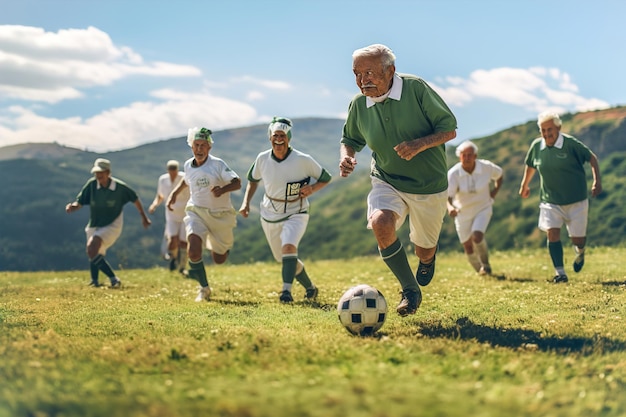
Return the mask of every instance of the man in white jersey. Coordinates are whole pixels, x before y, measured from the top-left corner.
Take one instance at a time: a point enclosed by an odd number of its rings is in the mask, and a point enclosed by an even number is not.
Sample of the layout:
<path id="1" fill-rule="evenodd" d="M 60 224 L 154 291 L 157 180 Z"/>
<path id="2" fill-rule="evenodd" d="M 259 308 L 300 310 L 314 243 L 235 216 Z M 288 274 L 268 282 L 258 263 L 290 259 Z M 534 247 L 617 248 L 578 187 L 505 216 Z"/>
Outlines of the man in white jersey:
<path id="1" fill-rule="evenodd" d="M 174 271 L 178 267 L 180 273 L 186 274 L 185 268 L 187 263 L 187 246 L 185 226 L 183 219 L 185 215 L 185 207 L 189 198 L 189 191 L 186 187 L 179 195 L 175 204 L 172 205 L 173 210 L 165 209 L 165 235 L 168 245 L 167 249 L 170 263 L 169 267 L 170 271 Z M 183 181 L 184 173 L 179 171 L 179 163 L 175 160 L 169 160 L 166 165 L 167 172 L 159 177 L 158 181 L 156 194 L 152 203 L 149 208 L 149 213 L 153 214 L 158 206 L 167 199 L 174 188 L 175 188 Z"/>
<path id="2" fill-rule="evenodd" d="M 194 157 L 187 160 L 184 165 L 184 180 L 173 190 L 168 199 L 167 204 L 168 209 L 172 210 L 180 194 L 188 186 L 191 192 L 184 219 L 188 245 L 189 268 L 188 277 L 198 280 L 201 286 L 195 302 L 209 301 L 211 293 L 202 257 L 203 243 L 206 239 L 206 247 L 210 250 L 215 264 L 221 264 L 225 262 L 234 243 L 233 229 L 236 225 L 236 212 L 232 205 L 230 198 L 230 192 L 241 189 L 241 181 L 237 174 L 229 168 L 223 160 L 208 154 L 212 148 L 213 141 L 210 129 L 193 127 L 188 132 L 187 143 L 192 149 Z"/>
<path id="3" fill-rule="evenodd" d="M 248 182 L 242 205 L 239 211 L 246 219 L 250 211 L 250 202 L 262 179 L 264 183 L 265 192 L 260 206 L 261 224 L 274 258 L 282 264 L 282 277 L 283 285 L 279 300 L 284 303 L 293 302 L 292 285 L 294 278 L 306 288 L 305 299 L 314 300 L 318 293 L 318 289 L 311 281 L 304 267 L 304 263 L 298 258 L 298 245 L 306 230 L 309 218 L 309 204 L 308 197 L 328 184 L 332 176 L 310 156 L 290 147 L 292 121 L 286 118 L 274 117 L 268 128 L 269 138 L 272 148 L 259 154 L 248 172 Z"/>
<path id="4" fill-rule="evenodd" d="M 502 184 L 503 179 L 501 167 L 485 159 L 477 159 L 478 146 L 469 141 L 465 141 L 456 148 L 456 155 L 461 160 L 448 171 L 448 213 L 454 220 L 457 233 L 469 262 L 476 271 L 483 275 L 490 275 L 492 271 L 489 261 L 487 242 L 484 236 L 492 215 L 492 207 L 494 199 Z"/>

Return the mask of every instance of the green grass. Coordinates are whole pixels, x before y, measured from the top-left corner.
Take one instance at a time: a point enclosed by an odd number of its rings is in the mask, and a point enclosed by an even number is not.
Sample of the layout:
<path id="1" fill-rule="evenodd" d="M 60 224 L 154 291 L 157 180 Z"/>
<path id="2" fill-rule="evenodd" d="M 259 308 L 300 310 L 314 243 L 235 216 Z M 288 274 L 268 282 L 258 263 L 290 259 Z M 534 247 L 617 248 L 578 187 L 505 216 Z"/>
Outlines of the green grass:
<path id="1" fill-rule="evenodd" d="M 211 303 L 194 303 L 197 284 L 161 269 L 119 271 L 125 286 L 120 290 L 86 288 L 89 272 L 0 273 L 0 416 L 201 416 L 373 416 L 377 417 L 420 416 L 622 416 L 626 414 L 626 328 L 624 324 L 626 297 L 624 262 L 626 248 L 589 248 L 584 271 L 571 275 L 568 285 L 550 285 L 546 281 L 552 274 L 546 249 L 491 253 L 495 277 L 481 277 L 473 273 L 461 252 L 440 255 L 434 281 L 423 290 L 424 300 L 416 315 L 403 319 L 395 314 L 399 286 L 378 257 L 306 263 L 308 272 L 321 290 L 317 303 L 301 302 L 304 290 L 296 286 L 294 305 L 279 304 L 280 264 L 266 263 L 207 267 L 214 294 Z M 364 282 L 380 289 L 390 303 L 390 313 L 382 329 L 372 338 L 352 337 L 338 322 L 335 303 L 348 287 Z"/>

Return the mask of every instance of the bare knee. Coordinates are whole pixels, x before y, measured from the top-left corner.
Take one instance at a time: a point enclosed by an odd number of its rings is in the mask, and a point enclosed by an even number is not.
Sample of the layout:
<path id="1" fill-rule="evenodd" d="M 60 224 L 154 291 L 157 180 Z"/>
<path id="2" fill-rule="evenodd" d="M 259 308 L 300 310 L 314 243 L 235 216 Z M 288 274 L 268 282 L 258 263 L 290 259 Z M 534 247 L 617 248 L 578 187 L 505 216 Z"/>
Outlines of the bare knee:
<path id="1" fill-rule="evenodd" d="M 212 258 L 215 264 L 223 264 L 228 259 L 229 251 L 225 252 L 227 253 L 222 254 L 218 254 L 214 252 L 212 252 Z"/>
<path id="2" fill-rule="evenodd" d="M 389 246 L 397 240 L 396 231 L 395 233 L 396 219 L 397 215 L 393 211 L 385 210 L 375 210 L 370 219 L 370 224 L 378 242 L 378 246 L 383 249 Z"/>
<path id="3" fill-rule="evenodd" d="M 197 262 L 202 259 L 203 245 L 202 239 L 196 235 L 190 235 L 188 241 L 188 256 L 190 261 Z"/>
<path id="4" fill-rule="evenodd" d="M 94 236 L 87 242 L 86 251 L 86 253 L 89 259 L 92 259 L 98 255 L 100 251 L 102 244 L 102 240 L 99 236 Z"/>
<path id="5" fill-rule="evenodd" d="M 479 244 L 483 241 L 484 235 L 482 232 L 478 231 L 474 231 L 472 234 L 472 239 L 474 243 Z"/>

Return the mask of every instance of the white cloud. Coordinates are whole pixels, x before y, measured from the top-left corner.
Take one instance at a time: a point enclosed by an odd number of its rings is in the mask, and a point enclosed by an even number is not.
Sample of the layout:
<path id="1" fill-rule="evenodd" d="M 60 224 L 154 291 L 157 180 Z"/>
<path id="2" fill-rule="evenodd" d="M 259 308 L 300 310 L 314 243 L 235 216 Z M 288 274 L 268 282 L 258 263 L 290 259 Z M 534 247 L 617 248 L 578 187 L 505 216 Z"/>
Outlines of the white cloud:
<path id="1" fill-rule="evenodd" d="M 187 93 L 171 90 L 159 90 L 152 93 L 153 97 L 163 101 L 149 102 L 135 102 L 127 106 L 110 109 L 88 119 L 73 117 L 62 119 L 43 117 L 29 109 L 17 106 L 11 108 L 11 129 L 0 129 L 0 147 L 12 144 L 34 142 L 54 142 L 82 149 L 100 152 L 130 148 L 162 138 L 184 136 L 190 126 L 207 126 L 213 131 L 243 126 L 257 121 L 257 111 L 247 104 L 219 97 L 211 96 L 208 92 L 194 93 Z"/>
<path id="2" fill-rule="evenodd" d="M 557 108 L 563 111 L 578 111 L 596 109 L 609 107 L 609 103 L 596 98 L 587 98 L 580 94 L 578 86 L 572 81 L 570 75 L 556 68 L 533 67 L 528 69 L 503 67 L 489 70 L 484 69 L 473 71 L 468 78 L 456 77 L 449 77 L 437 80 L 433 85 L 442 96 L 451 104 L 462 107 L 471 103 L 477 99 L 490 99 L 515 106 L 538 113 L 548 108 Z"/>
<path id="3" fill-rule="evenodd" d="M 262 92 L 254 90 L 255 91 L 251 91 L 246 95 L 246 99 L 249 101 L 254 101 L 261 100 L 265 98 L 265 94 L 262 93 Z"/>
<path id="4" fill-rule="evenodd" d="M 241 77 L 232 78 L 230 81 L 235 84 L 243 83 L 247 83 L 274 90 L 289 90 L 293 87 L 287 82 L 275 80 L 265 80 L 250 76 L 243 76 Z"/>
<path id="5" fill-rule="evenodd" d="M 145 63 L 142 58 L 130 48 L 123 46 L 116 46 L 107 34 L 96 28 L 59 30 L 58 32 L 47 32 L 40 28 L 14 25 L 0 25 L 0 92 L 6 98 L 53 103 L 83 96 L 79 89 L 96 86 L 105 86 L 124 78 L 136 75 L 159 77 L 194 77 L 202 75 L 197 67 L 161 62 Z"/>

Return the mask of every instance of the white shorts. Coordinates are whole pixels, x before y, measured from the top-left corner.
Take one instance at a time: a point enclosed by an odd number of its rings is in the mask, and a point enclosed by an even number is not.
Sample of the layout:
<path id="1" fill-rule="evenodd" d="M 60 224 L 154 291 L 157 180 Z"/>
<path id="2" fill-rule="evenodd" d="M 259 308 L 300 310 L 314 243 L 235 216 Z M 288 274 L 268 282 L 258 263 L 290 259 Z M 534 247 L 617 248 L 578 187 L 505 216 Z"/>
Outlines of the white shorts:
<path id="1" fill-rule="evenodd" d="M 389 210 L 395 212 L 398 216 L 396 224 L 396 231 L 402 226 L 408 214 L 409 217 L 410 233 L 409 238 L 413 244 L 426 249 L 435 247 L 439 239 L 444 217 L 447 212 L 447 190 L 434 194 L 423 195 L 406 193 L 397 190 L 389 184 L 377 178 L 371 177 L 372 188 L 368 196 L 368 228 L 371 229 L 371 216 L 377 210 Z"/>
<path id="2" fill-rule="evenodd" d="M 204 240 L 207 248 L 217 254 L 224 254 L 232 248 L 234 243 L 234 237 L 233 230 L 236 226 L 236 212 L 233 207 L 229 210 L 215 211 L 205 208 L 193 206 L 187 206 L 184 221 L 186 228 L 186 240 L 192 234 L 197 235 Z"/>
<path id="3" fill-rule="evenodd" d="M 555 228 L 560 229 L 565 222 L 569 237 L 585 237 L 587 225 L 589 203 L 588 198 L 579 202 L 567 205 L 557 205 L 543 202 L 539 204 L 540 210 L 538 225 L 539 229 L 546 232 L 550 229 Z"/>
<path id="4" fill-rule="evenodd" d="M 274 223 L 261 219 L 261 225 L 273 255 L 278 262 L 282 262 L 282 247 L 288 243 L 297 247 L 305 233 L 309 219 L 309 213 L 300 213 L 292 215 L 287 219 L 283 221 Z"/>
<path id="5" fill-rule="evenodd" d="M 181 242 L 186 242 L 186 227 L 183 219 L 178 220 L 166 218 L 165 229 L 165 235 L 169 240 L 173 237 L 178 236 Z"/>
<path id="6" fill-rule="evenodd" d="M 457 234 L 461 243 L 464 243 L 470 240 L 472 233 L 476 231 L 485 233 L 489 224 L 493 211 L 492 206 L 488 206 L 474 215 L 465 213 L 461 211 L 454 219 Z"/>
<path id="7" fill-rule="evenodd" d="M 102 240 L 102 244 L 98 253 L 104 255 L 106 254 L 106 250 L 114 244 L 121 235 L 123 227 L 123 212 L 110 224 L 103 227 L 86 227 L 85 230 L 87 242 L 93 237 L 96 236 Z"/>

